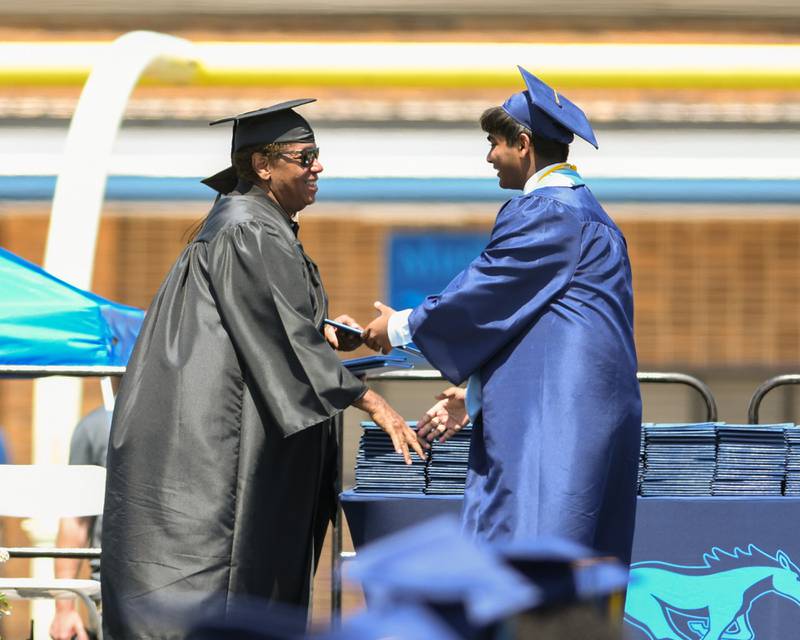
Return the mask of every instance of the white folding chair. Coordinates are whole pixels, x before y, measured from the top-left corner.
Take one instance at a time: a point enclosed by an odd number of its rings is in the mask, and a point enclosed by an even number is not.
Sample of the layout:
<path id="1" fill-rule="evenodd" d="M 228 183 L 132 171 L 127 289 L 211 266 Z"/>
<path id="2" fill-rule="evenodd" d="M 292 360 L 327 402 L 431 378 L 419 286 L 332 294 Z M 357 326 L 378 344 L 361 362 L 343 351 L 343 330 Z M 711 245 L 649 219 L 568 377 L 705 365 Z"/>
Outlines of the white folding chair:
<path id="1" fill-rule="evenodd" d="M 81 465 L 0 465 L 0 516 L 27 518 L 50 518 L 95 516 L 102 513 L 105 488 L 105 469 L 99 466 Z M 102 639 L 102 631 L 97 605 L 100 599 L 100 583 L 95 580 L 20 578 L 0 578 L 0 590 L 8 599 L 65 598 L 78 598 L 86 605 L 89 617 L 87 631 Z M 29 547 L 0 549 L 0 562 L 13 558 L 100 558 L 100 549 L 89 549 Z"/>

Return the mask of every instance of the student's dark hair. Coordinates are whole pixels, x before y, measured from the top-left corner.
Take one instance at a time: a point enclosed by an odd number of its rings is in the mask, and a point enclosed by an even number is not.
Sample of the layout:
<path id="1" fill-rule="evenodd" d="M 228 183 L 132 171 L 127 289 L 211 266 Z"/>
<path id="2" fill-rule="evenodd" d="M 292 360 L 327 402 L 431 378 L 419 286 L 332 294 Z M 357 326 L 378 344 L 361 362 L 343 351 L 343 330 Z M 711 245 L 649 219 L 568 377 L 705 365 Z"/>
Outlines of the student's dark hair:
<path id="1" fill-rule="evenodd" d="M 549 163 L 566 162 L 569 151 L 569 145 L 538 136 L 529 129 L 512 118 L 503 108 L 498 106 L 486 110 L 479 119 L 482 130 L 489 134 L 502 137 L 508 145 L 516 145 L 519 141 L 520 135 L 524 133 L 529 137 L 537 155 Z"/>

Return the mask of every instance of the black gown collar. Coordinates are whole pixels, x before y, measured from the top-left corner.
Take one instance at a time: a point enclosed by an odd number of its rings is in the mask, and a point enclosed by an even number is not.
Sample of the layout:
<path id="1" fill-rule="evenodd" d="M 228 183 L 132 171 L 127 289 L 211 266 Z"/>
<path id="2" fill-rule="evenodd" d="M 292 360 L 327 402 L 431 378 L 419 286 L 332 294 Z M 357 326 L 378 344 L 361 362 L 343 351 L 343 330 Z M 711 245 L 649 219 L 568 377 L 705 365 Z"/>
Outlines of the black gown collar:
<path id="1" fill-rule="evenodd" d="M 324 318 L 327 314 L 327 298 L 319 274 L 317 266 L 306 253 L 297 236 L 299 228 L 299 224 L 291 219 L 282 207 L 265 193 L 262 189 L 246 180 L 240 179 L 234 192 L 228 195 L 245 195 L 256 199 L 262 203 L 278 217 L 289 225 L 295 237 L 299 251 L 305 263 L 307 273 L 309 280 L 309 293 L 314 315 L 314 325 L 321 329 Z"/>
<path id="2" fill-rule="evenodd" d="M 245 195 L 256 198 L 261 201 L 277 213 L 281 215 L 278 216 L 287 223 L 296 237 L 298 234 L 299 224 L 291 218 L 287 212 L 273 199 L 271 198 L 259 187 L 250 182 L 240 178 L 232 195 Z"/>

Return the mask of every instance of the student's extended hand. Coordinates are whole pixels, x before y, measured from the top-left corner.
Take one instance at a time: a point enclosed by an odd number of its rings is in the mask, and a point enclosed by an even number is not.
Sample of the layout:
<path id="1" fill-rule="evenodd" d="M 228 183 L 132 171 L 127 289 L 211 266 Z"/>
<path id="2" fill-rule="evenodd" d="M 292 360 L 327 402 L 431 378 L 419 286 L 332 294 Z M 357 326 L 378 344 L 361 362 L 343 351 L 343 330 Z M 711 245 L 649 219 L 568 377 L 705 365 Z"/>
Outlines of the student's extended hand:
<path id="1" fill-rule="evenodd" d="M 436 396 L 439 401 L 428 410 L 417 423 L 417 437 L 431 442 L 438 437 L 440 442 L 444 442 L 451 437 L 469 423 L 469 418 L 465 407 L 466 390 L 458 387 L 451 387 Z"/>
<path id="2" fill-rule="evenodd" d="M 362 345 L 363 341 L 358 334 L 348 332 L 326 324 L 324 327 L 324 336 L 331 347 L 336 350 L 343 351 L 351 351 Z M 348 315 L 344 314 L 335 318 L 334 321 L 343 324 L 356 328 L 361 329 L 360 325 L 352 318 Z"/>
<path id="3" fill-rule="evenodd" d="M 363 342 L 372 349 L 387 354 L 392 350 L 392 346 L 389 340 L 388 333 L 388 325 L 389 319 L 396 311 L 378 301 L 373 305 L 380 315 L 366 326 L 362 334 Z"/>

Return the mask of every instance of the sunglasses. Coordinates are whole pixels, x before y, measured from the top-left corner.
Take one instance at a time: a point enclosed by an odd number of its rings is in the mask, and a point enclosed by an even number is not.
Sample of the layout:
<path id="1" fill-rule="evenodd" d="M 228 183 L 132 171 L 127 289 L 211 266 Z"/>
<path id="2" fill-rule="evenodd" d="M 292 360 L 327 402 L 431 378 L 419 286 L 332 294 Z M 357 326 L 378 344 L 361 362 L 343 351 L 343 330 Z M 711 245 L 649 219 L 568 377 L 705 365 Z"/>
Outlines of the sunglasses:
<path id="1" fill-rule="evenodd" d="M 315 146 L 296 151 L 279 152 L 278 155 L 291 160 L 298 160 L 301 167 L 309 169 L 319 157 L 320 151 L 319 147 Z"/>

